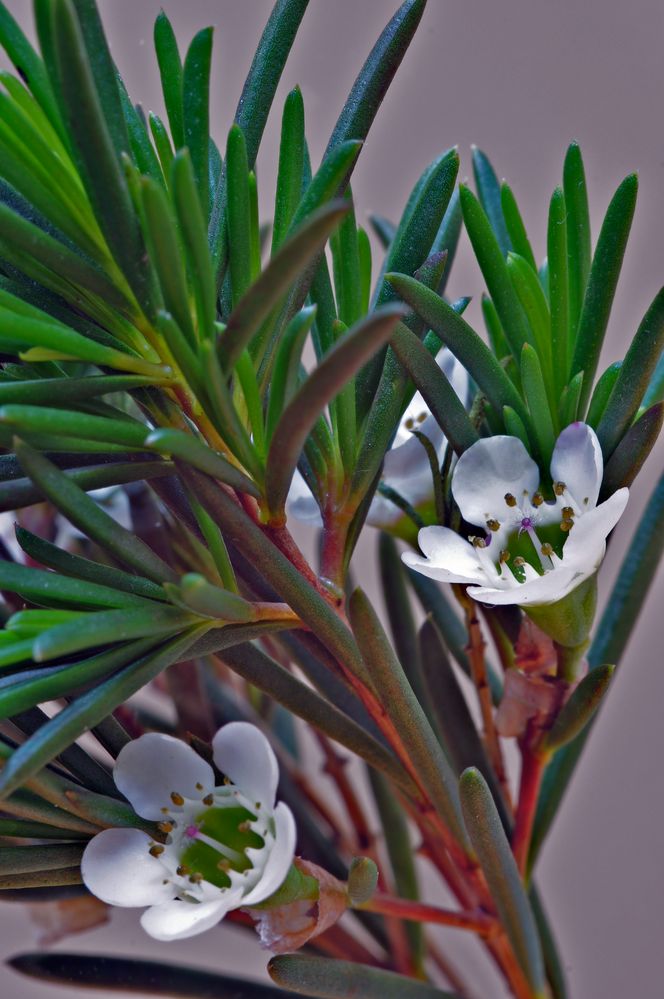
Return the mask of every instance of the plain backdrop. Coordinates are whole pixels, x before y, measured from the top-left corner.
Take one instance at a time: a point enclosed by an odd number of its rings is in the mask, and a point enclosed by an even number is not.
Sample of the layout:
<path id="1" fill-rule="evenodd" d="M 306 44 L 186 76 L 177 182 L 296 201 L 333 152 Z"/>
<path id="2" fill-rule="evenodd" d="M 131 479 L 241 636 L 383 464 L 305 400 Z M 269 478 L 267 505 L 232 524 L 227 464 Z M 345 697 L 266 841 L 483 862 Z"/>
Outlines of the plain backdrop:
<path id="1" fill-rule="evenodd" d="M 358 218 L 372 212 L 397 217 L 418 174 L 437 153 L 458 143 L 464 176 L 471 175 L 470 144 L 481 145 L 516 192 L 538 257 L 544 255 L 547 202 L 560 178 L 565 147 L 572 138 L 581 142 L 589 185 L 594 238 L 612 191 L 628 172 L 639 171 L 640 197 L 606 344 L 605 363 L 622 357 L 638 322 L 664 279 L 664 134 L 659 110 L 664 92 L 664 6 L 656 0 L 634 0 L 628 5 L 596 0 L 430 0 L 423 21 L 362 152 L 353 183 Z M 538 874 L 567 968 L 572 999 L 657 999 L 661 994 L 661 899 L 664 886 L 661 827 L 664 810 L 662 777 L 664 682 L 661 610 L 664 578 L 661 574 L 650 594 L 606 706 L 543 855 Z M 288 90 L 298 82 L 304 94 L 312 159 L 316 165 L 349 87 L 380 30 L 398 4 L 392 0 L 312 0 L 281 85 L 258 165 L 263 215 L 269 216 L 281 105 Z M 216 27 L 212 107 L 214 133 L 222 145 L 257 39 L 272 6 L 269 0 L 165 0 L 183 47 L 197 29 L 212 23 Z M 153 956 L 262 977 L 266 959 L 249 936 L 225 926 L 200 938 L 165 947 L 143 936 L 134 912 L 116 912 L 111 926 L 66 941 L 60 948 Z M 151 37 L 159 0 L 101 0 L 100 6 L 115 56 L 133 98 L 149 109 L 162 109 Z M 660 445 L 634 489 L 628 511 L 619 526 L 603 571 L 603 592 L 621 560 L 663 459 Z M 0 953 L 2 957 L 33 947 L 33 930 L 19 906 L 0 904 Z M 450 280 L 450 294 L 480 296 L 483 283 L 465 240 Z M 7 997 L 66 997 L 70 990 L 31 983 L 0 968 L 0 994 Z M 10 9 L 26 27 L 31 23 L 29 0 L 7 0 Z M 481 985 L 475 999 L 498 999 L 501 989 Z M 459 937 L 449 933 L 441 938 L 456 949 Z M 468 315 L 479 321 L 475 302 Z"/>

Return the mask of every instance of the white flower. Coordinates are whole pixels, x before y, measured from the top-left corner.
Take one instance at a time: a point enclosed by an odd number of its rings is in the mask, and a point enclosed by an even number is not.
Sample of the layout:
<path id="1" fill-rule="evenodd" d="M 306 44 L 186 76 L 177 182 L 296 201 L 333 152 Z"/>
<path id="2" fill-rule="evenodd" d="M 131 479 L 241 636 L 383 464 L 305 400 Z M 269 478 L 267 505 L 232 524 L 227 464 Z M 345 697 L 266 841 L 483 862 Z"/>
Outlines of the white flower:
<path id="1" fill-rule="evenodd" d="M 519 439 L 503 435 L 480 440 L 461 455 L 453 474 L 452 493 L 465 521 L 484 529 L 485 535 L 465 540 L 448 528 L 439 526 L 425 527 L 419 532 L 418 543 L 425 557 L 408 551 L 402 559 L 414 569 L 436 580 L 469 585 L 468 593 L 477 600 L 492 605 L 514 604 L 535 606 L 557 602 L 594 574 L 605 555 L 606 539 L 625 509 L 629 489 L 618 489 L 606 502 L 596 505 L 603 476 L 603 460 L 597 436 L 588 425 L 578 422 L 569 425 L 558 437 L 550 465 L 553 499 L 547 502 L 539 490 L 540 472 Z"/>
<path id="2" fill-rule="evenodd" d="M 385 455 L 381 481 L 405 499 L 415 509 L 433 498 L 433 485 L 431 468 L 426 450 L 412 431 L 418 431 L 428 438 L 434 446 L 439 463 L 443 461 L 447 440 L 442 430 L 428 408 L 419 390 L 414 396 L 402 416 L 390 449 Z M 288 497 L 287 512 L 296 519 L 318 527 L 322 525 L 320 510 L 303 477 L 296 471 Z M 443 348 L 435 359 L 464 405 L 468 403 L 469 381 L 467 371 L 447 348 Z M 373 497 L 366 523 L 378 527 L 390 527 L 399 521 L 404 515 L 402 510 L 387 497 L 378 493 Z"/>
<path id="3" fill-rule="evenodd" d="M 142 927 L 154 938 L 165 941 L 192 936 L 213 927 L 231 909 L 257 904 L 272 895 L 283 883 L 293 860 L 296 834 L 292 813 L 284 803 L 275 804 L 279 767 L 268 741 L 258 728 L 246 722 L 232 722 L 220 728 L 213 741 L 213 760 L 227 781 L 216 787 L 213 768 L 185 743 L 167 735 L 149 733 L 126 745 L 119 754 L 114 771 L 115 783 L 141 817 L 158 822 L 167 839 L 162 845 L 139 829 L 113 828 L 102 831 L 87 844 L 81 865 L 83 879 L 90 892 L 111 905 L 148 908 L 141 917 Z"/>

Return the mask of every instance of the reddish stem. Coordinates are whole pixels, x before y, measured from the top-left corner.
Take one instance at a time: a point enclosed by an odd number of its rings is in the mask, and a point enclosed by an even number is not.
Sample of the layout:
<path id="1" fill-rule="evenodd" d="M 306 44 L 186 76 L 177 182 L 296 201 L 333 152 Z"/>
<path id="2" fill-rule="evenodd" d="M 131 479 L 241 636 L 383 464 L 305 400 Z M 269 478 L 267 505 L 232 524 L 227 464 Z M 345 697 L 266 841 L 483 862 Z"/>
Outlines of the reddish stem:
<path id="1" fill-rule="evenodd" d="M 361 906 L 363 910 L 385 915 L 418 922 L 425 922 L 473 931 L 482 936 L 489 936 L 499 930 L 499 925 L 496 919 L 482 912 L 460 912 L 444 909 L 416 901 L 392 896 L 381 893 L 375 893 L 370 900 Z"/>
<path id="2" fill-rule="evenodd" d="M 526 876 L 531 838 L 541 785 L 547 761 L 544 755 L 525 746 L 522 751 L 522 764 L 518 803 L 512 840 L 512 848 L 518 868 L 524 877 Z"/>

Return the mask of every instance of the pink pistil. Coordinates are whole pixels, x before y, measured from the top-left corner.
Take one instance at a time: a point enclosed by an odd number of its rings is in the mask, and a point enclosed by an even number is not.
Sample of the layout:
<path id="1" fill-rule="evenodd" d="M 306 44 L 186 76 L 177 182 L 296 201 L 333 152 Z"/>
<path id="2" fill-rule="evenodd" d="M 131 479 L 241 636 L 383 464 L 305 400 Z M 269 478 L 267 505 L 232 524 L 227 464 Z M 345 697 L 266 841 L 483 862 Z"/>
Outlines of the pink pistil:
<path id="1" fill-rule="evenodd" d="M 198 827 L 194 825 L 189 825 L 185 831 L 185 835 L 189 838 L 195 839 L 199 835 L 199 831 Z"/>

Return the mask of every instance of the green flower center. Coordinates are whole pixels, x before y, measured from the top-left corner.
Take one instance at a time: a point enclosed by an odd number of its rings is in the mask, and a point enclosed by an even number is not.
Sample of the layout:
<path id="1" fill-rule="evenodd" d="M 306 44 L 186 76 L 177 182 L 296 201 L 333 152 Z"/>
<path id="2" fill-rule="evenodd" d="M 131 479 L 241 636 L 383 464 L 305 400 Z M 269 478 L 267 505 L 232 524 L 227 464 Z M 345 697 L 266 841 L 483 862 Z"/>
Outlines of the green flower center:
<path id="1" fill-rule="evenodd" d="M 195 816 L 192 824 L 187 830 L 184 842 L 188 844 L 180 856 L 181 865 L 188 871 L 221 888 L 229 887 L 231 882 L 227 872 L 232 871 L 240 873 L 253 867 L 252 863 L 246 853 L 247 848 L 260 849 L 264 846 L 264 839 L 249 827 L 256 820 L 257 816 L 238 804 L 226 807 L 208 807 Z"/>

